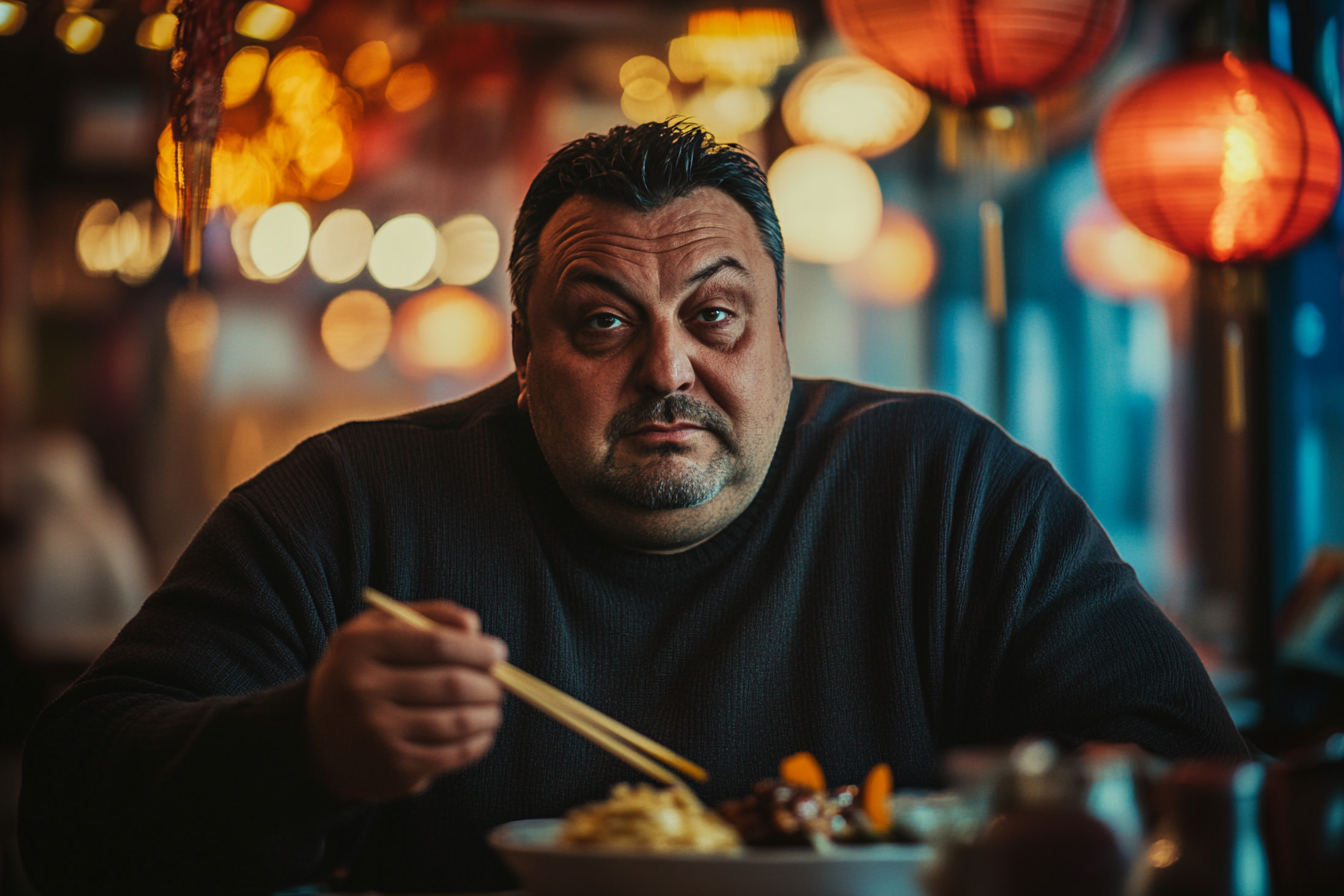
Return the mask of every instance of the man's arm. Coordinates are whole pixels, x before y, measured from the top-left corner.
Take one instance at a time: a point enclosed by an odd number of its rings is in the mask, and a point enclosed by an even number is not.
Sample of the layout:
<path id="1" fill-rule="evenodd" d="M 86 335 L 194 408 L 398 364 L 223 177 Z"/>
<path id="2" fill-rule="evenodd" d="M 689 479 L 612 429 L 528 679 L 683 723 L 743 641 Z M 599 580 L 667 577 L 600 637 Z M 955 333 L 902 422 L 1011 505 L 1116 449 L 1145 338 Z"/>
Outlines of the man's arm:
<path id="1" fill-rule="evenodd" d="M 474 614 L 445 603 L 424 606 L 451 630 L 435 637 L 401 626 L 375 612 L 356 615 L 358 593 L 369 575 L 366 544 L 336 471 L 341 467 L 310 445 L 233 494 L 212 515 L 163 585 L 93 668 L 43 715 L 26 744 L 19 837 L 29 871 L 44 893 L 265 892 L 308 880 L 343 860 L 327 844 L 329 835 L 358 822 L 365 805 L 354 798 L 409 793 L 438 773 L 480 757 L 498 724 L 498 690 L 483 668 L 503 654 L 501 645 L 481 635 Z"/>
<path id="2" fill-rule="evenodd" d="M 963 741 L 1003 741 L 1025 731 L 1050 736 L 1068 746 L 1092 740 L 1136 743 L 1155 754 L 1169 757 L 1222 756 L 1247 757 L 1247 750 L 1195 652 L 1138 583 L 1132 569 L 1122 561 L 1091 511 L 1046 462 L 1037 459 L 1025 469 L 998 507 L 987 512 L 965 603 L 966 613 L 954 648 L 961 659 L 959 683 L 968 710 L 959 721 Z"/>

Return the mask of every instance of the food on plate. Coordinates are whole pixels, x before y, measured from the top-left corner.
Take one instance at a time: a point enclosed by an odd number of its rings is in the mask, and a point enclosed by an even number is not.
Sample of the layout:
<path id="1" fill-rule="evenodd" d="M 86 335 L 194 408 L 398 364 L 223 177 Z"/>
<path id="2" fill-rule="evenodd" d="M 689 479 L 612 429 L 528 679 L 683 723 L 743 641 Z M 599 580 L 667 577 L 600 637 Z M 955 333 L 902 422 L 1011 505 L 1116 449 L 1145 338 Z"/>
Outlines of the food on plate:
<path id="1" fill-rule="evenodd" d="M 871 769 L 866 778 L 862 791 L 862 808 L 873 831 L 879 835 L 888 832 L 892 826 L 892 815 L 889 800 L 892 791 L 893 779 L 892 771 L 888 763 L 880 763 Z"/>
<path id="2" fill-rule="evenodd" d="M 823 793 L 826 789 L 826 779 L 820 764 L 810 752 L 803 751 L 784 758 L 779 762 L 779 778 L 790 784 Z"/>
<path id="3" fill-rule="evenodd" d="M 848 840 L 852 823 L 845 813 L 852 807 L 858 788 L 851 786 L 839 788 L 830 794 L 780 779 L 769 779 L 758 783 L 745 798 L 722 803 L 717 810 L 738 832 L 747 844 L 757 846 L 815 845 L 818 838 L 825 840 Z"/>
<path id="4" fill-rule="evenodd" d="M 735 829 L 702 805 L 692 792 L 683 787 L 658 788 L 646 783 L 633 785 L 621 783 L 614 786 L 609 799 L 579 807 L 567 813 L 561 829 L 560 842 L 565 845 L 599 846 L 629 849 L 710 853 L 734 852 L 741 848 L 742 840 Z"/>
<path id="5" fill-rule="evenodd" d="M 744 799 L 724 802 L 717 811 L 739 831 L 746 844 L 758 846 L 810 845 L 823 849 L 830 843 L 865 843 L 890 839 L 910 840 L 904 831 L 894 829 L 890 803 L 893 776 L 890 767 L 884 763 L 875 766 L 867 775 L 863 788 L 847 785 L 828 791 L 824 774 L 813 754 L 802 752 L 787 757 L 780 762 L 778 779 L 760 781 Z"/>

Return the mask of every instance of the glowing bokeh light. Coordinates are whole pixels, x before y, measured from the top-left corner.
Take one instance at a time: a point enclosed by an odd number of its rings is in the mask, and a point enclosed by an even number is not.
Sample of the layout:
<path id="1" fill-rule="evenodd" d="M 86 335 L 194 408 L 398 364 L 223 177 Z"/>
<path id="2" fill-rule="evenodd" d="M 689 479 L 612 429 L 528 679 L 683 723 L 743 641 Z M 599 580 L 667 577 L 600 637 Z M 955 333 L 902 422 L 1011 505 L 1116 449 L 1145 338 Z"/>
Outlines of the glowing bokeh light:
<path id="1" fill-rule="evenodd" d="M 76 237 L 76 256 L 83 270 L 90 275 L 105 276 L 112 274 L 138 247 L 139 229 L 134 216 L 122 214 L 115 202 L 109 199 L 103 199 L 95 203 L 85 212 L 78 226 Z"/>
<path id="2" fill-rule="evenodd" d="M 902 145 L 917 133 L 930 112 L 930 101 L 927 94 L 868 59 L 854 55 L 823 60 L 808 67 L 792 81 L 783 99 L 781 110 L 785 127 L 795 143 L 829 142 L 863 157 L 880 156 Z"/>
<path id="3" fill-rule="evenodd" d="M 103 22 L 93 16 L 76 12 L 66 12 L 59 17 L 55 29 L 56 36 L 70 53 L 80 55 L 88 53 L 97 47 L 103 37 L 105 29 Z"/>
<path id="4" fill-rule="evenodd" d="M 387 288 L 404 289 L 420 289 L 437 277 L 443 243 L 440 234 L 428 219 L 418 214 L 406 214 L 394 218 L 384 223 L 374 235 L 370 249 L 368 263 L 370 273 L 379 284 Z"/>
<path id="5" fill-rule="evenodd" d="M 690 97 L 684 110 L 688 118 L 701 125 L 721 142 L 734 142 L 744 134 L 757 129 L 768 119 L 772 107 L 769 95 L 758 87 L 739 85 L 724 86 L 709 86 Z"/>
<path id="6" fill-rule="evenodd" d="M 444 284 L 466 286 L 479 282 L 493 271 L 499 259 L 501 244 L 499 232 L 487 218 L 478 214 L 466 214 L 455 218 L 443 225 L 440 229 L 443 245 L 444 258 L 440 268 L 440 279 Z"/>
<path id="7" fill-rule="evenodd" d="M 136 43 L 142 47 L 154 50 L 167 50 L 172 48 L 178 22 L 176 16 L 170 13 L 157 13 L 147 16 L 138 26 L 136 34 Z"/>
<path id="8" fill-rule="evenodd" d="M 269 114 L 264 123 L 245 136 L 229 126 L 219 129 L 213 159 L 209 208 L 229 207 L 237 214 L 249 207 L 302 199 L 328 201 L 347 189 L 353 174 L 354 126 L 362 114 L 362 99 L 327 68 L 323 54 L 301 44 L 282 50 L 267 67 L 268 54 L 263 47 L 241 49 L 226 69 L 224 91 L 226 104 L 247 102 L 256 90 L 259 75 L 270 97 Z M 176 148 L 169 128 L 160 137 L 155 194 L 166 214 L 177 216 Z"/>
<path id="9" fill-rule="evenodd" d="M 665 87 L 669 83 L 671 76 L 667 66 L 656 57 L 645 55 L 640 55 L 628 59 L 621 67 L 619 71 L 619 83 L 623 89 L 628 89 L 633 82 L 642 79 L 650 79 Z"/>
<path id="10" fill-rule="evenodd" d="M 392 57 L 387 43 L 380 40 L 373 40 L 362 44 L 353 51 L 347 59 L 343 72 L 346 81 L 353 86 L 360 88 L 369 88 L 387 79 L 391 71 Z"/>
<path id="11" fill-rule="evenodd" d="M 366 369 L 379 359 L 388 345 L 392 330 L 392 314 L 385 300 L 375 293 L 365 290 L 350 290 L 338 296 L 329 303 L 322 316 L 320 330 L 322 343 L 332 361 L 345 370 L 355 371 Z"/>
<path id="12" fill-rule="evenodd" d="M 341 209 L 328 214 L 314 233 L 309 248 L 309 263 L 315 274 L 326 282 L 335 283 L 347 282 L 359 274 L 368 260 L 374 233 L 373 225 L 365 213 L 356 209 Z"/>
<path id="13" fill-rule="evenodd" d="M 267 278 L 283 278 L 296 270 L 306 256 L 311 232 L 310 218 L 304 208 L 293 201 L 273 206 L 262 213 L 253 226 L 249 241 L 249 248 L 253 264 Z"/>
<path id="14" fill-rule="evenodd" d="M 485 300 L 471 290 L 454 286 L 442 286 L 411 297 L 398 308 L 394 322 L 394 357 L 402 371 L 412 375 L 424 375 L 435 372 L 469 371 L 481 369 L 497 361 L 504 347 L 505 328 L 502 315 Z"/>
<path id="15" fill-rule="evenodd" d="M 856 258 L 835 268 L 836 279 L 854 298 L 880 305 L 901 306 L 916 303 L 925 297 L 937 271 L 937 249 L 926 227 L 914 214 L 889 206 L 884 212 L 880 231 L 870 246 Z"/>
<path id="16" fill-rule="evenodd" d="M 261 87 L 270 59 L 270 54 L 266 48 L 257 46 L 246 46 L 237 51 L 226 66 L 223 76 L 223 108 L 234 108 L 248 102 Z"/>
<path id="17" fill-rule="evenodd" d="M 801 261 L 836 264 L 851 260 L 863 252 L 877 235 L 882 220 L 882 203 L 879 183 L 872 169 L 861 159 L 840 149 L 823 144 L 811 144 L 787 149 L 770 168 L 767 179 L 779 219 L 787 253 Z"/>
<path id="18" fill-rule="evenodd" d="M 243 36 L 264 41 L 273 41 L 281 37 L 290 30 L 296 18 L 294 13 L 285 7 L 259 0 L 250 0 L 239 12 L 235 20 L 235 30 Z"/>
<path id="19" fill-rule="evenodd" d="M 681 82 L 690 83 L 702 80 L 761 87 L 772 83 L 780 67 L 791 63 L 799 56 L 800 49 L 792 13 L 779 9 L 714 9 L 690 14 L 687 35 L 674 39 L 669 46 L 669 63 L 672 72 Z"/>
<path id="20" fill-rule="evenodd" d="M 18 0 L 0 0 L 0 36 L 6 36 L 16 34 L 23 26 L 26 20 L 27 14 L 26 4 Z"/>
<path id="21" fill-rule="evenodd" d="M 1143 298 L 1171 298 L 1180 294 L 1189 279 L 1191 266 L 1188 256 L 1144 234 L 1126 220 L 1107 202 L 1097 201 L 1084 207 L 1071 221 L 1065 235 L 1065 260 L 1069 271 L 1080 284 L 1099 296 L 1120 300 Z"/>
<path id="22" fill-rule="evenodd" d="M 420 63 L 411 63 L 392 73 L 388 80 L 385 91 L 385 98 L 389 106 L 398 112 L 408 112 L 424 104 L 432 95 L 436 86 L 434 77 L 427 67 Z"/>
<path id="23" fill-rule="evenodd" d="M 251 254 L 251 237 L 253 228 L 260 216 L 267 208 L 253 205 L 238 212 L 230 229 L 230 240 L 242 274 L 249 279 L 269 282 L 273 279 L 266 277 L 254 264 Z"/>
<path id="24" fill-rule="evenodd" d="M 662 121 L 677 112 L 675 100 L 666 86 L 658 84 L 650 79 L 637 79 L 634 83 L 638 85 L 651 85 L 657 89 L 634 92 L 627 90 L 623 93 L 621 100 L 621 108 L 624 115 L 630 120 L 637 123 Z"/>
<path id="25" fill-rule="evenodd" d="M 190 372 L 200 374 L 208 363 L 215 346 L 219 329 L 219 311 L 217 303 L 205 293 L 187 291 L 176 296 L 168 306 L 165 323 L 170 348 L 175 359 Z"/>
<path id="26" fill-rule="evenodd" d="M 154 213 L 154 202 L 148 198 L 135 203 L 122 217 L 129 216 L 137 223 L 138 235 L 136 247 L 117 268 L 117 277 L 129 285 L 136 286 L 148 282 L 159 270 L 172 244 L 173 232 L 170 220 Z"/>

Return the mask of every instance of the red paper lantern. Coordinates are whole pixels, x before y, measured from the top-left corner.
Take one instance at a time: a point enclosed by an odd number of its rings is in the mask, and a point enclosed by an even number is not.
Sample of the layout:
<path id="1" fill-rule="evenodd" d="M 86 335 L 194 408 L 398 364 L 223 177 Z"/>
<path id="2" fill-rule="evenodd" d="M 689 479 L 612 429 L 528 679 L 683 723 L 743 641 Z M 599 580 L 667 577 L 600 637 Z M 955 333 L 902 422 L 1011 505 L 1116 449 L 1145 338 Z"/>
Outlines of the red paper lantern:
<path id="1" fill-rule="evenodd" d="M 1222 60 L 1187 63 L 1158 74 L 1122 97 L 1108 112 L 1097 135 L 1096 151 L 1102 182 L 1114 205 L 1141 231 L 1189 255 L 1218 262 L 1270 260 L 1307 240 L 1332 212 L 1340 189 L 1340 140 L 1326 111 L 1307 87 L 1265 63 L 1241 61 L 1228 52 Z"/>
<path id="2" fill-rule="evenodd" d="M 1089 71 L 1104 56 L 1128 15 L 1128 0 L 980 0 L 974 4 L 961 0 L 826 0 L 826 10 L 833 27 L 856 49 L 920 87 L 960 105 L 996 103 L 1059 88 Z"/>

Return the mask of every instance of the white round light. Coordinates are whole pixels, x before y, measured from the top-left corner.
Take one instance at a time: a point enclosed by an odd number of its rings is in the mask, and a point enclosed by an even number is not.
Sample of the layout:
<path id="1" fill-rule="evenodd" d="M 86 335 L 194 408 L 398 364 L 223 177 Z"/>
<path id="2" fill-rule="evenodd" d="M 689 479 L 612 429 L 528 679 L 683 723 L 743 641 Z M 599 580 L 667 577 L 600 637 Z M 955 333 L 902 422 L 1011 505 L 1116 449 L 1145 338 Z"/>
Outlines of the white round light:
<path id="1" fill-rule="evenodd" d="M 373 225 L 365 213 L 356 209 L 343 209 L 332 212 L 325 218 L 314 233 L 309 250 L 309 262 L 315 274 L 326 282 L 343 283 L 358 275 L 368 260 L 374 235 Z"/>
<path id="2" fill-rule="evenodd" d="M 880 187 L 875 173 L 864 161 L 847 152 L 827 145 L 816 144 L 794 147 L 782 153 L 769 170 L 768 181 L 788 254 L 802 261 L 833 264 L 849 261 L 861 254 L 874 240 L 881 224 L 882 204 Z"/>
<path id="3" fill-rule="evenodd" d="M 490 274 L 497 264 L 500 253 L 500 236 L 494 225 L 484 216 L 477 214 L 465 214 L 451 220 L 440 228 L 444 250 L 444 257 L 440 272 L 440 279 L 447 285 L 469 286 L 480 281 Z"/>
<path id="4" fill-rule="evenodd" d="M 420 288 L 436 277 L 441 249 L 441 237 L 432 223 L 422 215 L 406 214 L 384 222 L 373 237 L 368 262 L 370 273 L 378 283 L 387 288 L 406 289 Z"/>
<path id="5" fill-rule="evenodd" d="M 292 201 L 273 206 L 261 214 L 252 228 L 248 244 L 253 265 L 267 279 L 278 279 L 290 275 L 301 264 L 307 252 L 311 228 L 310 217 L 301 206 Z"/>

